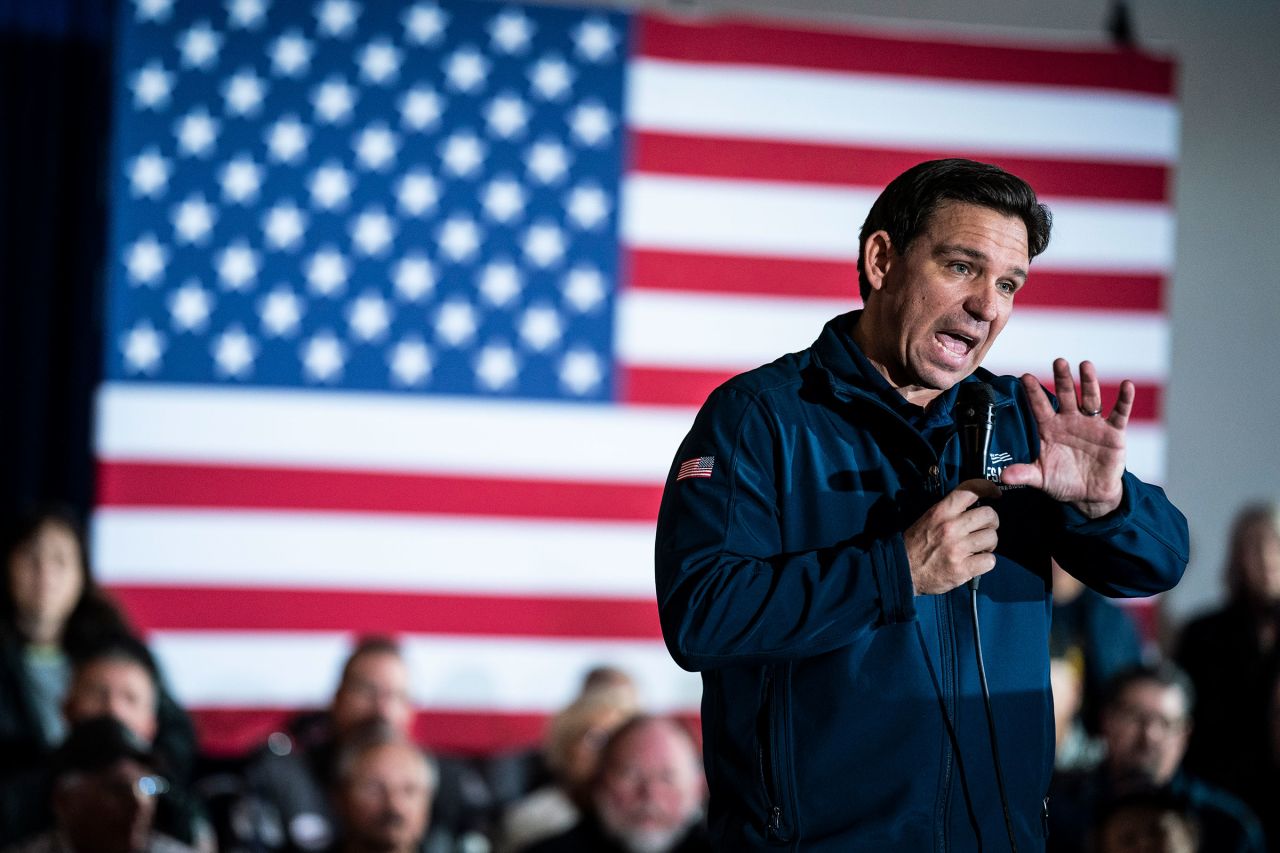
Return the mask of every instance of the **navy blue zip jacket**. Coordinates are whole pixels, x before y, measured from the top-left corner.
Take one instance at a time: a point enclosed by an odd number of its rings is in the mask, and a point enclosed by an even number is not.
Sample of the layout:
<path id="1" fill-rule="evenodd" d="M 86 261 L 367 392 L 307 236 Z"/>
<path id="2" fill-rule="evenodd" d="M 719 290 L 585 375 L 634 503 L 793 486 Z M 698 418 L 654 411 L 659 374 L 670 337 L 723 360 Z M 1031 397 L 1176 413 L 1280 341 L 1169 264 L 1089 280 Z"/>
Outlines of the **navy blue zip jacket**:
<path id="1" fill-rule="evenodd" d="M 710 791 L 709 822 L 716 849 L 727 851 L 960 851 L 1009 849 L 974 655 L 968 587 L 937 596 L 914 596 L 902 532 L 957 484 L 960 453 L 951 412 L 957 389 L 945 391 L 925 413 L 908 404 L 877 374 L 849 337 L 857 313 L 832 319 L 812 347 L 732 379 L 711 394 L 681 446 L 666 483 L 657 529 L 657 589 L 663 631 L 670 653 L 683 668 L 702 672 L 704 746 Z M 996 567 L 981 580 L 978 604 L 983 647 L 1013 825 L 1021 853 L 1044 848 L 1043 807 L 1052 768 L 1053 724 L 1048 671 L 1050 555 L 1093 588 L 1112 596 L 1148 595 L 1174 586 L 1186 565 L 1188 546 L 1187 522 L 1159 489 L 1125 473 L 1122 505 L 1095 521 L 1031 488 L 1006 488 L 995 505 L 1000 517 Z M 1039 444 L 1034 419 L 1018 380 L 979 370 L 973 377 L 993 384 L 998 401 L 987 475 L 996 481 L 1004 465 L 1034 460 Z"/>

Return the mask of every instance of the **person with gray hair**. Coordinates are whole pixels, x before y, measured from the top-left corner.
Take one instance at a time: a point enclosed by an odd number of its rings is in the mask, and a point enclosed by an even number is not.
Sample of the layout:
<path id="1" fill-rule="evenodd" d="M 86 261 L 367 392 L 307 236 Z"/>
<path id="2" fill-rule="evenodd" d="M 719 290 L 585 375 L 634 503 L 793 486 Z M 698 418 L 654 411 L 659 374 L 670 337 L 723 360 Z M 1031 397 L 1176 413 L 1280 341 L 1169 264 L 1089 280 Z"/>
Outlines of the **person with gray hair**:
<path id="1" fill-rule="evenodd" d="M 432 799 L 437 785 L 437 777 L 433 763 L 413 742 L 382 720 L 373 720 L 352 732 L 344 742 L 337 756 L 333 794 L 339 829 L 333 853 L 418 853 L 428 830 Z"/>

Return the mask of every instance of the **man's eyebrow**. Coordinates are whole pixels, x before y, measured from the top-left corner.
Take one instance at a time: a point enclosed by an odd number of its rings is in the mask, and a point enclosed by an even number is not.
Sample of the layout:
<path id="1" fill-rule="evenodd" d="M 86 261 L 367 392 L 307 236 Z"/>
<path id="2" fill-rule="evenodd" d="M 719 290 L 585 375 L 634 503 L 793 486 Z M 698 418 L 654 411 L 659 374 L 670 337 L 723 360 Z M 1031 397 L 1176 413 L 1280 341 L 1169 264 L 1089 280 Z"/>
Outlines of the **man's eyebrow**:
<path id="1" fill-rule="evenodd" d="M 935 257 L 959 254 L 977 261 L 989 263 L 991 258 L 983 252 L 971 247 L 958 244 L 939 244 L 935 248 L 933 253 Z M 1010 275 L 1024 279 L 1028 277 L 1028 271 L 1021 267 L 1013 267 L 1010 271 Z"/>

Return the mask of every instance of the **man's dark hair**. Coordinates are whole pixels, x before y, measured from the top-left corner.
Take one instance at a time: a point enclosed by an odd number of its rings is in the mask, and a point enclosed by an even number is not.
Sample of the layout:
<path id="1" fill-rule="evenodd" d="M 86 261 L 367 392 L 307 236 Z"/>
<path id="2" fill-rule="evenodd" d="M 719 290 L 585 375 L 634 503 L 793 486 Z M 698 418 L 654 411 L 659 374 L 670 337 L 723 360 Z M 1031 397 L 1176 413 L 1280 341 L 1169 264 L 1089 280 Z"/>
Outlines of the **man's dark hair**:
<path id="1" fill-rule="evenodd" d="M 161 688 L 161 681 L 158 666 L 153 655 L 142 641 L 134 637 L 125 635 L 111 638 L 87 649 L 77 651 L 72 657 L 71 662 L 74 669 L 78 671 L 92 664 L 104 661 L 118 661 L 132 663 L 143 669 L 150 679 L 157 694 L 157 702 Z"/>
<path id="2" fill-rule="evenodd" d="M 1191 680 L 1184 670 L 1168 660 L 1156 663 L 1136 665 L 1123 670 L 1110 679 L 1107 684 L 1103 706 L 1104 710 L 1110 710 L 1116 707 L 1124 694 L 1134 685 L 1142 683 L 1152 683 L 1165 688 L 1175 688 L 1182 693 L 1187 719 L 1191 716 L 1195 702 L 1195 691 Z"/>
<path id="3" fill-rule="evenodd" d="M 865 304 L 871 289 L 865 268 L 864 252 L 867 239 L 873 234 L 882 230 L 888 233 L 893 251 L 900 255 L 906 252 L 913 239 L 926 228 L 931 217 L 942 203 L 952 201 L 971 204 L 991 209 L 1005 215 L 1021 219 L 1027 230 L 1029 255 L 1032 259 L 1044 251 L 1049 241 L 1052 219 L 1049 209 L 1038 202 L 1035 192 L 1024 180 L 994 165 L 958 158 L 950 158 L 923 162 L 907 170 L 888 184 L 874 203 L 860 231 L 858 261 L 860 295 Z"/>
<path id="4" fill-rule="evenodd" d="M 368 635 L 359 639 L 350 655 L 344 664 L 341 675 L 341 683 L 345 684 L 348 680 L 355 663 L 362 658 L 369 655 L 384 654 L 403 659 L 402 649 L 395 639 L 384 635 Z"/>

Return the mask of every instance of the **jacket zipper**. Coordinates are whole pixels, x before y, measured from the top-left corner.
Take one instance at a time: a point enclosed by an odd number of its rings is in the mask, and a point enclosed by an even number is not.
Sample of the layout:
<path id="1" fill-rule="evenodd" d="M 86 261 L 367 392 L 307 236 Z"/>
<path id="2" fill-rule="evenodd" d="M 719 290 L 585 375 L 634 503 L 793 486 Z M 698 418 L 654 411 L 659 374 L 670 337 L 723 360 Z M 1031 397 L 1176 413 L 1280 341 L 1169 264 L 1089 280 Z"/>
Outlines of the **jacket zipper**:
<path id="1" fill-rule="evenodd" d="M 773 719 L 775 711 L 775 684 L 774 667 L 770 666 L 765 669 L 764 682 L 764 696 L 762 704 L 762 718 L 758 740 L 758 764 L 767 813 L 766 824 L 766 839 L 787 842 L 783 829 L 783 813 L 780 788 L 777 778 L 778 773 L 776 752 L 772 728 Z M 767 748 L 770 754 L 766 759 Z"/>

